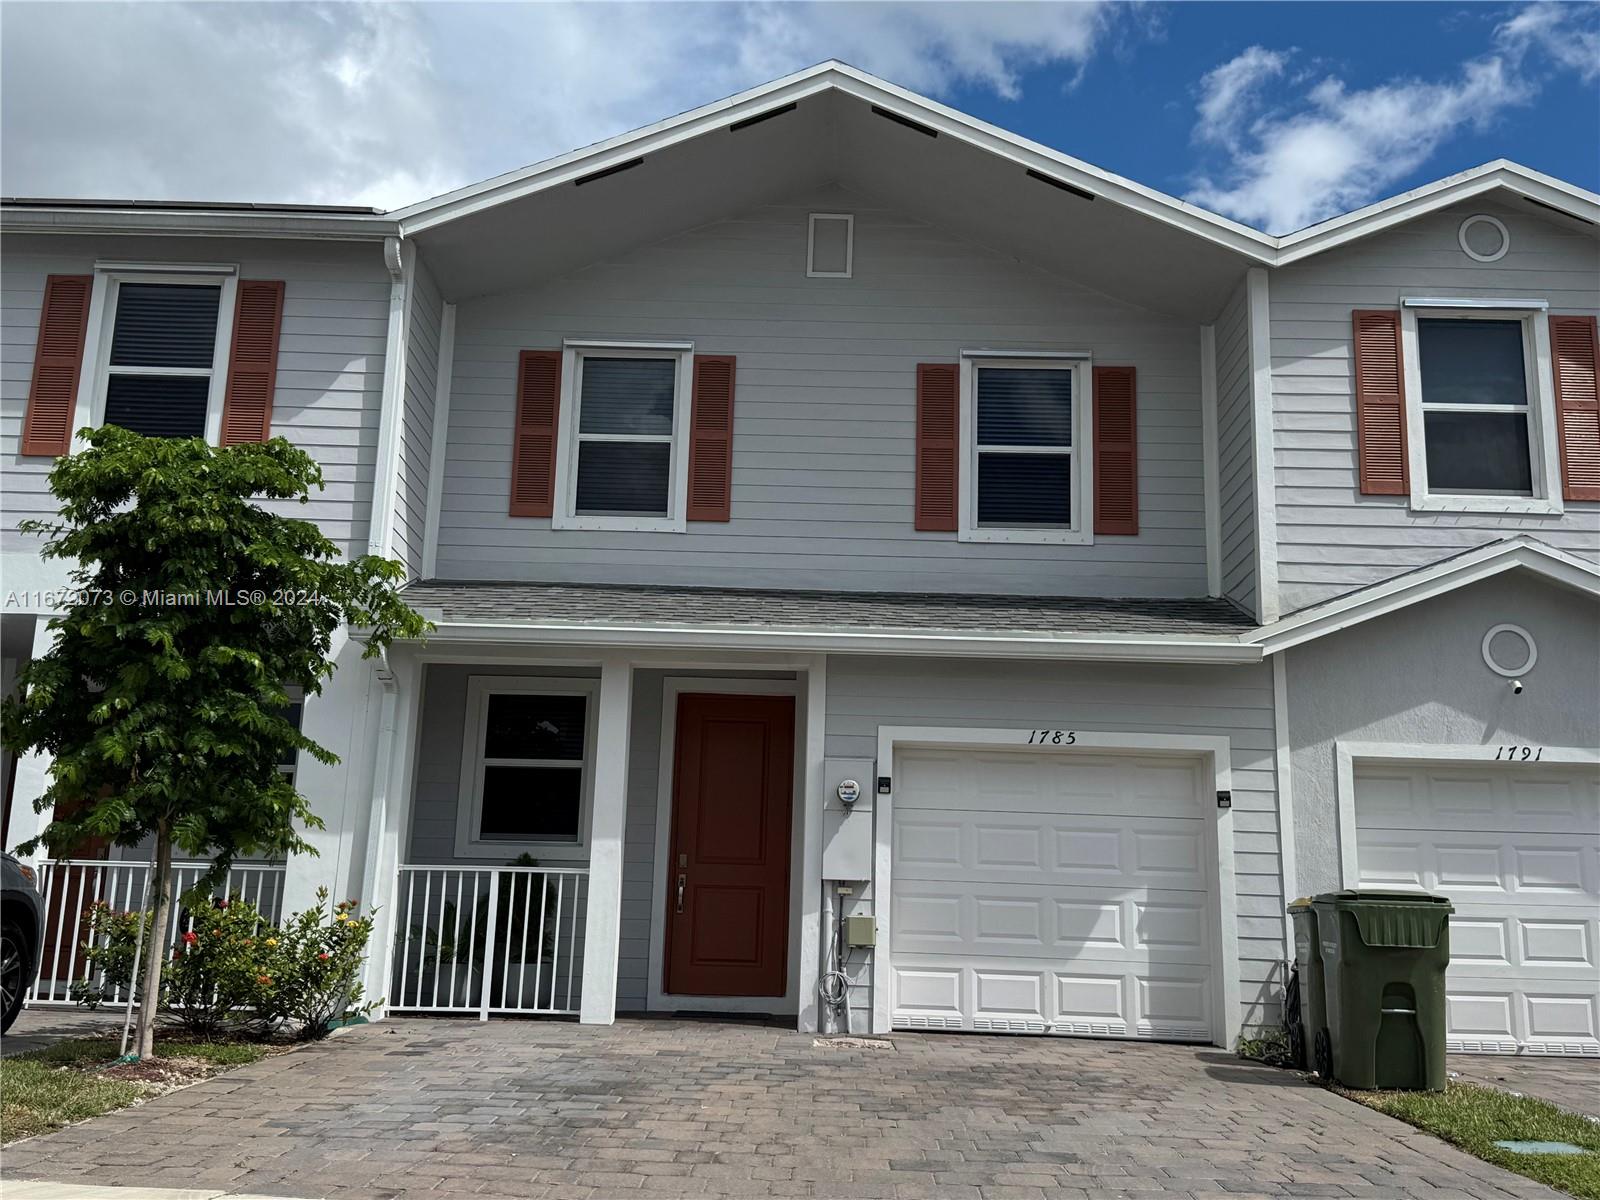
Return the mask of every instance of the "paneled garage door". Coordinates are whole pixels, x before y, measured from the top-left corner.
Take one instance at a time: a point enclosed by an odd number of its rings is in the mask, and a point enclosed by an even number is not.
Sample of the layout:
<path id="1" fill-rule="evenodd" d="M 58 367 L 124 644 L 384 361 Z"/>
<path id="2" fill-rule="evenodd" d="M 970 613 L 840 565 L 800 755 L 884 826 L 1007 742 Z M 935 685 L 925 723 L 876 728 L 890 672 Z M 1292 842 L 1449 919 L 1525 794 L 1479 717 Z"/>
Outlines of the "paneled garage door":
<path id="1" fill-rule="evenodd" d="M 1552 769 L 1534 765 L 1463 767 L 1361 763 L 1356 772 L 1357 861 L 1360 884 L 1367 887 L 1421 887 L 1444 894 L 1454 902 L 1448 982 L 1448 1037 L 1451 1050 L 1600 1055 L 1600 844 L 1600 791 L 1594 769 Z"/>
<path id="2" fill-rule="evenodd" d="M 1201 768 L 1194 760 L 1051 752 L 915 751 L 896 754 L 891 886 L 892 1018 L 896 1027 L 1136 1037 L 1210 1042 L 1216 1001 L 1214 864 L 1201 798 Z"/>

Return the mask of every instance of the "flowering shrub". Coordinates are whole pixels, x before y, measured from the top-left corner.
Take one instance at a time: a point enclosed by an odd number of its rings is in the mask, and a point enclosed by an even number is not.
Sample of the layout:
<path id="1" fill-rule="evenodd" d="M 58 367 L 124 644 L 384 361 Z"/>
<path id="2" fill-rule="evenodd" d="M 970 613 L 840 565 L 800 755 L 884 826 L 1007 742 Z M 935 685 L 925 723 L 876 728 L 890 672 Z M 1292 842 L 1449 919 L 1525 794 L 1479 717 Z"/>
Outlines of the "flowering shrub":
<path id="1" fill-rule="evenodd" d="M 328 890 L 320 889 L 316 907 L 291 915 L 279 929 L 267 922 L 254 904 L 234 896 L 192 909 L 184 931 L 177 937 L 161 980 L 161 1008 L 173 1022 L 196 1034 L 214 1035 L 232 1025 L 267 1034 L 288 1023 L 301 1038 L 324 1037 L 337 1021 L 365 1014 L 375 1006 L 363 1003 L 359 976 L 372 930 L 371 916 L 359 916 L 357 900 L 347 900 L 328 908 Z M 73 984 L 74 999 L 92 1009 L 130 984 L 141 914 L 115 911 L 103 903 L 90 909 L 84 956 L 91 975 Z"/>
<path id="2" fill-rule="evenodd" d="M 253 903 L 234 897 L 192 911 L 191 928 L 179 936 L 163 976 L 164 1006 L 177 1023 L 194 1033 L 214 1034 L 228 1024 L 247 1020 L 267 1002 L 279 971 L 281 941 Z"/>
<path id="3" fill-rule="evenodd" d="M 89 909 L 87 915 L 87 940 L 83 946 L 83 961 L 88 975 L 72 984 L 71 995 L 74 1000 L 91 1009 L 108 1002 L 129 986 L 133 973 L 142 915 L 146 936 L 150 928 L 151 915 L 114 909 L 104 901 L 97 901 Z"/>
<path id="4" fill-rule="evenodd" d="M 309 1039 L 324 1037 L 336 1022 L 366 1014 L 375 1005 L 363 1002 L 359 977 L 373 925 L 371 916 L 360 916 L 358 902 L 349 898 L 328 908 L 329 892 L 319 888 L 317 906 L 289 917 L 281 931 L 279 976 L 271 1000 L 273 1017 L 298 1025 L 298 1036 Z"/>

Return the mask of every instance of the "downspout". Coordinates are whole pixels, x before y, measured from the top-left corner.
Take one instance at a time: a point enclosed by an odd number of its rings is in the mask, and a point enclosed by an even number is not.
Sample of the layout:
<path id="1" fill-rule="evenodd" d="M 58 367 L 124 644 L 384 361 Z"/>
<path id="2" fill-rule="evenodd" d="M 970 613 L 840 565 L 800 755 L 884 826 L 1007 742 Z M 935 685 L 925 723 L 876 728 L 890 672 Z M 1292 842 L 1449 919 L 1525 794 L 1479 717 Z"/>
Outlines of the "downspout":
<path id="1" fill-rule="evenodd" d="M 397 235 L 384 240 L 384 258 L 391 280 L 376 466 L 372 487 L 372 509 L 369 526 L 368 553 L 386 558 L 394 557 L 394 522 L 398 495 L 401 442 L 400 432 L 405 396 L 411 303 L 409 281 L 414 265 L 414 248 Z"/>

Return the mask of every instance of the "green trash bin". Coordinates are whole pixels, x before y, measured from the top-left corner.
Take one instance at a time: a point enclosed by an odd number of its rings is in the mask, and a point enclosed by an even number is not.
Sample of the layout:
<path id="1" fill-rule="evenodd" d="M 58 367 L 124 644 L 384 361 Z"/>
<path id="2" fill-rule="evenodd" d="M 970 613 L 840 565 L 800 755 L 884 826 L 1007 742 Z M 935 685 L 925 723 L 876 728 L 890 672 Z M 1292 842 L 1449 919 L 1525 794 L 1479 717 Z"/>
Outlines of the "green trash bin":
<path id="1" fill-rule="evenodd" d="M 1317 917 L 1311 898 L 1301 898 L 1290 905 L 1288 911 L 1293 923 L 1299 992 L 1298 1023 L 1291 1023 L 1291 1050 L 1299 1066 L 1327 1076 L 1331 1068 L 1329 1059 L 1324 972 L 1317 929 Z"/>
<path id="2" fill-rule="evenodd" d="M 1324 972 L 1331 1078 L 1348 1087 L 1360 1089 L 1444 1090 L 1445 1082 L 1445 979 L 1449 956 L 1448 921 L 1453 908 L 1446 898 L 1420 893 L 1351 890 L 1317 895 L 1313 902 Z"/>

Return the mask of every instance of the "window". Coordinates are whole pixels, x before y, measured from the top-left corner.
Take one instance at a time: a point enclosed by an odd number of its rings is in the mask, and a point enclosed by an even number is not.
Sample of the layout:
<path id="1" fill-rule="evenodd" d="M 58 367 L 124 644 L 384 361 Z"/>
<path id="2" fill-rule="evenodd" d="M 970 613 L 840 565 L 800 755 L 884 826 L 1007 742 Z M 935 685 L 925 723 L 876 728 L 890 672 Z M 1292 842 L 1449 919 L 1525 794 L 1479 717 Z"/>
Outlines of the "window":
<path id="1" fill-rule="evenodd" d="M 809 215 L 807 277 L 823 277 L 850 278 L 853 272 L 853 214 L 813 213 Z"/>
<path id="2" fill-rule="evenodd" d="M 190 275 L 105 272 L 94 418 L 95 424 L 115 424 L 149 436 L 219 438 L 227 352 L 224 318 L 231 313 L 234 281 L 230 275 Z"/>
<path id="3" fill-rule="evenodd" d="M 498 856 L 538 845 L 541 854 L 581 845 L 586 820 L 592 755 L 590 714 L 595 696 L 595 681 L 505 677 L 474 677 L 469 680 L 456 850 L 461 856 Z"/>
<path id="4" fill-rule="evenodd" d="M 1560 511 L 1558 476 L 1553 459 L 1555 448 L 1553 385 L 1549 383 L 1550 359 L 1542 304 L 1536 309 L 1446 308 L 1447 302 L 1407 301 L 1401 313 L 1413 508 L 1492 511 Z"/>
<path id="5" fill-rule="evenodd" d="M 692 348 L 685 346 L 644 347 L 569 344 L 563 371 L 562 426 L 557 465 L 558 477 L 566 482 L 556 507 L 554 527 L 635 530 L 683 530 L 684 524 L 688 407 L 692 375 Z"/>
<path id="6" fill-rule="evenodd" d="M 1084 519 L 1090 469 L 1088 370 L 1083 358 L 1012 358 L 971 356 L 963 359 L 961 399 L 962 438 L 967 468 L 961 475 L 960 539 L 1068 543 L 1089 542 L 1091 525 Z"/>
<path id="7" fill-rule="evenodd" d="M 284 711 L 284 715 L 298 732 L 303 729 L 303 699 L 299 698 L 298 689 L 294 689 L 290 694 L 296 696 Z M 278 773 L 284 776 L 291 785 L 296 781 L 297 769 L 298 751 L 290 749 L 278 765 Z"/>

